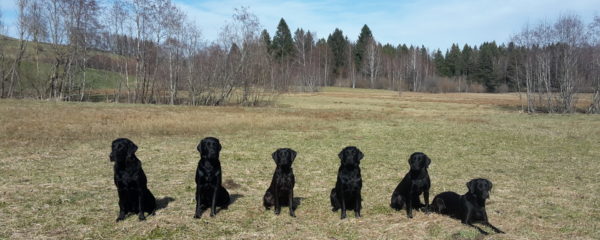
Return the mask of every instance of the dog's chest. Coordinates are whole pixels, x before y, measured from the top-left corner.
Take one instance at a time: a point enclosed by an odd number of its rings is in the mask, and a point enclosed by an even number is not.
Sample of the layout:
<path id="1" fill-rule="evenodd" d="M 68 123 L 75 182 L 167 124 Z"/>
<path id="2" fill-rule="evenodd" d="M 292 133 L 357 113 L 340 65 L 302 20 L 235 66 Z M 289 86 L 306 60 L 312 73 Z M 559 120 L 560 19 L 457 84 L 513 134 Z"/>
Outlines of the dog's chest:
<path id="1" fill-rule="evenodd" d="M 276 179 L 276 184 L 279 190 L 291 190 L 294 186 L 295 181 L 294 176 L 292 173 L 288 173 L 284 174 L 280 174 Z"/>
<path id="2" fill-rule="evenodd" d="M 120 171 L 115 174 L 115 181 L 117 186 L 119 187 L 126 188 L 137 187 L 137 184 L 139 180 L 139 176 L 140 174 L 136 171 Z"/>
<path id="3" fill-rule="evenodd" d="M 356 191 L 360 191 L 362 186 L 362 180 L 358 172 L 356 171 L 352 171 L 350 172 L 346 172 L 342 174 L 340 174 L 339 179 L 342 185 L 342 188 L 346 191 L 352 191 L 352 192 Z"/>

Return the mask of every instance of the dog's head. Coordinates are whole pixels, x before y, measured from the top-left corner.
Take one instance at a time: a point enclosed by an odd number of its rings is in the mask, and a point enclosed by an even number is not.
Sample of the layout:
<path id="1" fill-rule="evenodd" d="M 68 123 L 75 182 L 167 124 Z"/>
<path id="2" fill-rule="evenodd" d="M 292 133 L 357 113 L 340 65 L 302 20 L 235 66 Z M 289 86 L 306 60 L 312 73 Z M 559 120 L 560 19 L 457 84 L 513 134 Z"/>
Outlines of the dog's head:
<path id="1" fill-rule="evenodd" d="M 360 161 L 363 157 L 364 156 L 362 152 L 356 147 L 352 146 L 347 146 L 349 147 L 344 148 L 338 155 L 341 161 L 342 166 L 343 165 L 352 166 L 358 166 L 360 163 Z"/>
<path id="2" fill-rule="evenodd" d="M 218 159 L 221 148 L 221 147 L 220 143 L 218 139 L 213 137 L 207 137 L 203 139 L 202 139 L 197 147 L 197 149 L 200 153 L 202 158 L 211 159 Z"/>
<path id="3" fill-rule="evenodd" d="M 289 148 L 281 148 L 276 150 L 276 151 L 272 153 L 272 157 L 275 162 L 277 166 L 291 166 L 297 154 L 296 151 L 293 150 Z"/>
<path id="4" fill-rule="evenodd" d="M 410 168 L 411 171 L 419 171 L 423 169 L 427 169 L 431 162 L 430 158 L 426 155 L 424 153 L 418 152 L 414 152 L 410 157 L 408 161 Z"/>
<path id="5" fill-rule="evenodd" d="M 111 148 L 111 152 L 109 156 L 110 161 L 117 162 L 128 161 L 133 160 L 138 147 L 130 140 L 126 138 L 118 138 L 113 141 L 112 144 Z"/>
<path id="6" fill-rule="evenodd" d="M 492 182 L 486 179 L 480 178 L 476 178 L 478 179 L 473 179 L 467 183 L 467 186 L 469 190 L 469 194 L 472 194 L 476 196 L 481 199 L 488 199 L 490 194 L 490 192 L 492 189 Z"/>

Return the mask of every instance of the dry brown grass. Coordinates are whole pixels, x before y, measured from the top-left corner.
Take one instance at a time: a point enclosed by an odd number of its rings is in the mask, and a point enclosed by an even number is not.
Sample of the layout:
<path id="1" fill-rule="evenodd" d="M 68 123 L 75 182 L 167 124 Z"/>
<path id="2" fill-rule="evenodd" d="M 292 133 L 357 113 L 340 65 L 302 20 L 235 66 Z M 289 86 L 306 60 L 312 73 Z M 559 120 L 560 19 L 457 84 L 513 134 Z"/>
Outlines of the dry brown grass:
<path id="1" fill-rule="evenodd" d="M 600 118 L 588 115 L 529 115 L 511 111 L 494 103 L 511 100 L 508 94 L 420 94 L 365 90 L 327 89 L 322 93 L 284 95 L 275 106 L 260 108 L 164 106 L 93 103 L 62 103 L 21 100 L 0 100 L 0 238 L 30 239 L 35 238 L 77 239 L 85 238 L 168 239 L 423 239 L 482 239 L 476 231 L 446 217 L 417 213 L 414 219 L 408 220 L 403 212 L 395 212 L 388 207 L 391 192 L 407 169 L 406 159 L 413 151 L 423 151 L 434 159 L 430 170 L 433 194 L 449 190 L 464 193 L 468 179 L 485 176 L 495 183 L 488 209 L 491 221 L 509 234 L 487 237 L 491 239 L 600 239 L 600 187 L 598 181 L 600 147 Z M 114 223 L 118 211 L 116 191 L 112 179 L 112 167 L 108 160 L 109 143 L 116 137 L 130 137 L 139 147 L 138 156 L 143 162 L 150 188 L 158 198 L 170 197 L 176 199 L 142 224 L 133 216 L 120 223 Z M 209 135 L 219 137 L 223 145 L 222 160 L 224 179 L 237 199 L 228 210 L 221 211 L 216 218 L 193 219 L 194 170 L 199 157 L 194 147 L 200 139 Z M 362 164 L 364 183 L 364 218 L 339 221 L 339 213 L 330 212 L 328 194 L 335 181 L 339 150 L 348 145 L 356 145 L 366 153 Z M 279 147 L 291 147 L 299 152 L 294 167 L 297 181 L 296 196 L 302 198 L 296 219 L 264 211 L 260 202 L 274 168 L 270 153 Z"/>

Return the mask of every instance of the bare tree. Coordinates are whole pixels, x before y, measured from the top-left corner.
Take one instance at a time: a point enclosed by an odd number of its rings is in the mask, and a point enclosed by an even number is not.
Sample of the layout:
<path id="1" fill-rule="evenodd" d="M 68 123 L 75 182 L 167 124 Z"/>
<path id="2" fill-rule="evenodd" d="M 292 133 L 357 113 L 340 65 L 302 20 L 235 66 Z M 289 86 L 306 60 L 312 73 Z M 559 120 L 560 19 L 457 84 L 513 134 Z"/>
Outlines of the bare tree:
<path id="1" fill-rule="evenodd" d="M 25 51 L 27 44 L 27 29 L 28 21 L 26 13 L 27 7 L 29 2 L 26 0 L 18 0 L 17 3 L 18 10 L 17 23 L 17 27 L 19 39 L 19 44 L 16 55 L 11 65 L 10 69 L 8 74 L 4 77 L 8 79 L 3 79 L 2 90 L 0 97 L 5 98 L 10 98 L 14 96 L 15 88 L 20 84 L 19 80 L 20 76 L 19 74 L 19 70 Z M 7 86 L 3 83 L 7 81 L 8 82 Z"/>
<path id="2" fill-rule="evenodd" d="M 370 86 L 371 88 L 375 88 L 375 81 L 378 75 L 380 66 L 381 59 L 380 48 L 377 43 L 373 38 L 369 38 L 367 43 L 366 50 L 366 57 L 365 59 L 367 63 L 367 67 L 366 69 L 368 76 L 369 74 Z"/>
<path id="3" fill-rule="evenodd" d="M 600 15 L 596 15 L 593 21 L 589 27 L 589 32 L 591 47 L 592 63 L 592 75 L 594 86 L 594 92 L 592 98 L 592 103 L 587 111 L 590 113 L 600 114 Z"/>
<path id="4" fill-rule="evenodd" d="M 584 25 L 578 16 L 574 15 L 567 15 L 565 16 L 561 16 L 554 26 L 558 43 L 560 43 L 560 63 L 562 66 L 559 79 L 560 85 L 560 94 L 562 102 L 563 111 L 570 113 L 574 112 L 574 108 L 576 100 L 574 98 L 579 80 L 578 66 L 581 52 L 581 48 L 585 43 Z"/>

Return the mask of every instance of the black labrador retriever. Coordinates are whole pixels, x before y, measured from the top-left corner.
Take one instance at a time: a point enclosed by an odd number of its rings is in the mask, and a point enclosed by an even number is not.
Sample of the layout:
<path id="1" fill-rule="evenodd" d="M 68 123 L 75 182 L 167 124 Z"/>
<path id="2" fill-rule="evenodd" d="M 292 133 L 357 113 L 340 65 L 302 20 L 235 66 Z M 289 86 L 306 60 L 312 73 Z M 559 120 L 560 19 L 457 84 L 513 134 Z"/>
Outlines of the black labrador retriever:
<path id="1" fill-rule="evenodd" d="M 491 228 L 497 233 L 505 233 L 489 223 L 485 207 L 485 202 L 489 197 L 489 193 L 492 188 L 492 182 L 486 179 L 478 178 L 470 181 L 466 184 L 469 190 L 466 194 L 460 195 L 454 192 L 444 192 L 439 194 L 433 199 L 432 206 L 432 210 L 435 212 L 446 215 L 456 219 L 460 219 L 462 223 L 475 228 L 482 234 L 489 234 L 473 224 L 474 223 L 480 223 Z"/>
<path id="2" fill-rule="evenodd" d="M 424 207 L 425 212 L 429 210 L 429 192 L 431 184 L 428 172 L 428 167 L 431 162 L 430 158 L 425 154 L 420 152 L 415 152 L 410 157 L 408 161 L 410 166 L 410 170 L 400 182 L 392 194 L 390 207 L 396 210 L 400 210 L 404 207 L 406 210 L 408 218 L 413 218 L 412 209 L 416 209 L 418 210 Z M 424 206 L 420 201 L 420 195 L 423 194 L 425 202 Z"/>
<path id="3" fill-rule="evenodd" d="M 219 140 L 213 137 L 209 137 L 202 139 L 197 148 L 200 153 L 201 157 L 196 170 L 195 180 L 197 188 L 195 196 L 196 202 L 196 206 L 194 218 L 200 218 L 204 210 L 210 207 L 211 211 L 210 216 L 213 217 L 216 215 L 216 207 L 218 206 L 222 209 L 226 209 L 230 203 L 230 197 L 228 192 L 222 185 L 222 176 L 221 167 L 219 159 L 219 155 L 221 148 Z"/>
<path id="4" fill-rule="evenodd" d="M 275 214 L 279 215 L 281 211 L 281 206 L 286 204 L 289 208 L 289 212 L 290 216 L 295 217 L 293 201 L 293 195 L 294 197 L 293 189 L 295 185 L 295 178 L 292 167 L 292 164 L 297 154 L 295 151 L 289 148 L 281 148 L 272 153 L 272 157 L 276 164 L 276 168 L 272 178 L 272 181 L 263 198 L 263 205 L 268 211 L 272 205 L 274 208 Z"/>
<path id="5" fill-rule="evenodd" d="M 133 213 L 137 214 L 140 221 L 145 220 L 144 212 L 154 216 L 156 208 L 156 199 L 147 187 L 147 179 L 142 167 L 141 161 L 136 157 L 135 153 L 138 147 L 130 140 L 125 138 L 118 138 L 112 142 L 112 150 L 109 157 L 110 161 L 114 162 L 114 181 L 118 191 L 119 203 L 119 214 L 116 221 L 124 220 L 128 213 Z"/>
<path id="6" fill-rule="evenodd" d="M 356 219 L 360 217 L 361 203 L 362 199 L 361 197 L 362 181 L 360 167 L 359 168 L 360 161 L 364 155 L 359 149 L 353 146 L 348 146 L 341 151 L 338 155 L 341 161 L 341 164 L 338 171 L 337 179 L 335 188 L 332 189 L 330 196 L 332 211 L 336 211 L 341 208 L 341 219 L 346 218 L 346 210 L 354 210 Z"/>

